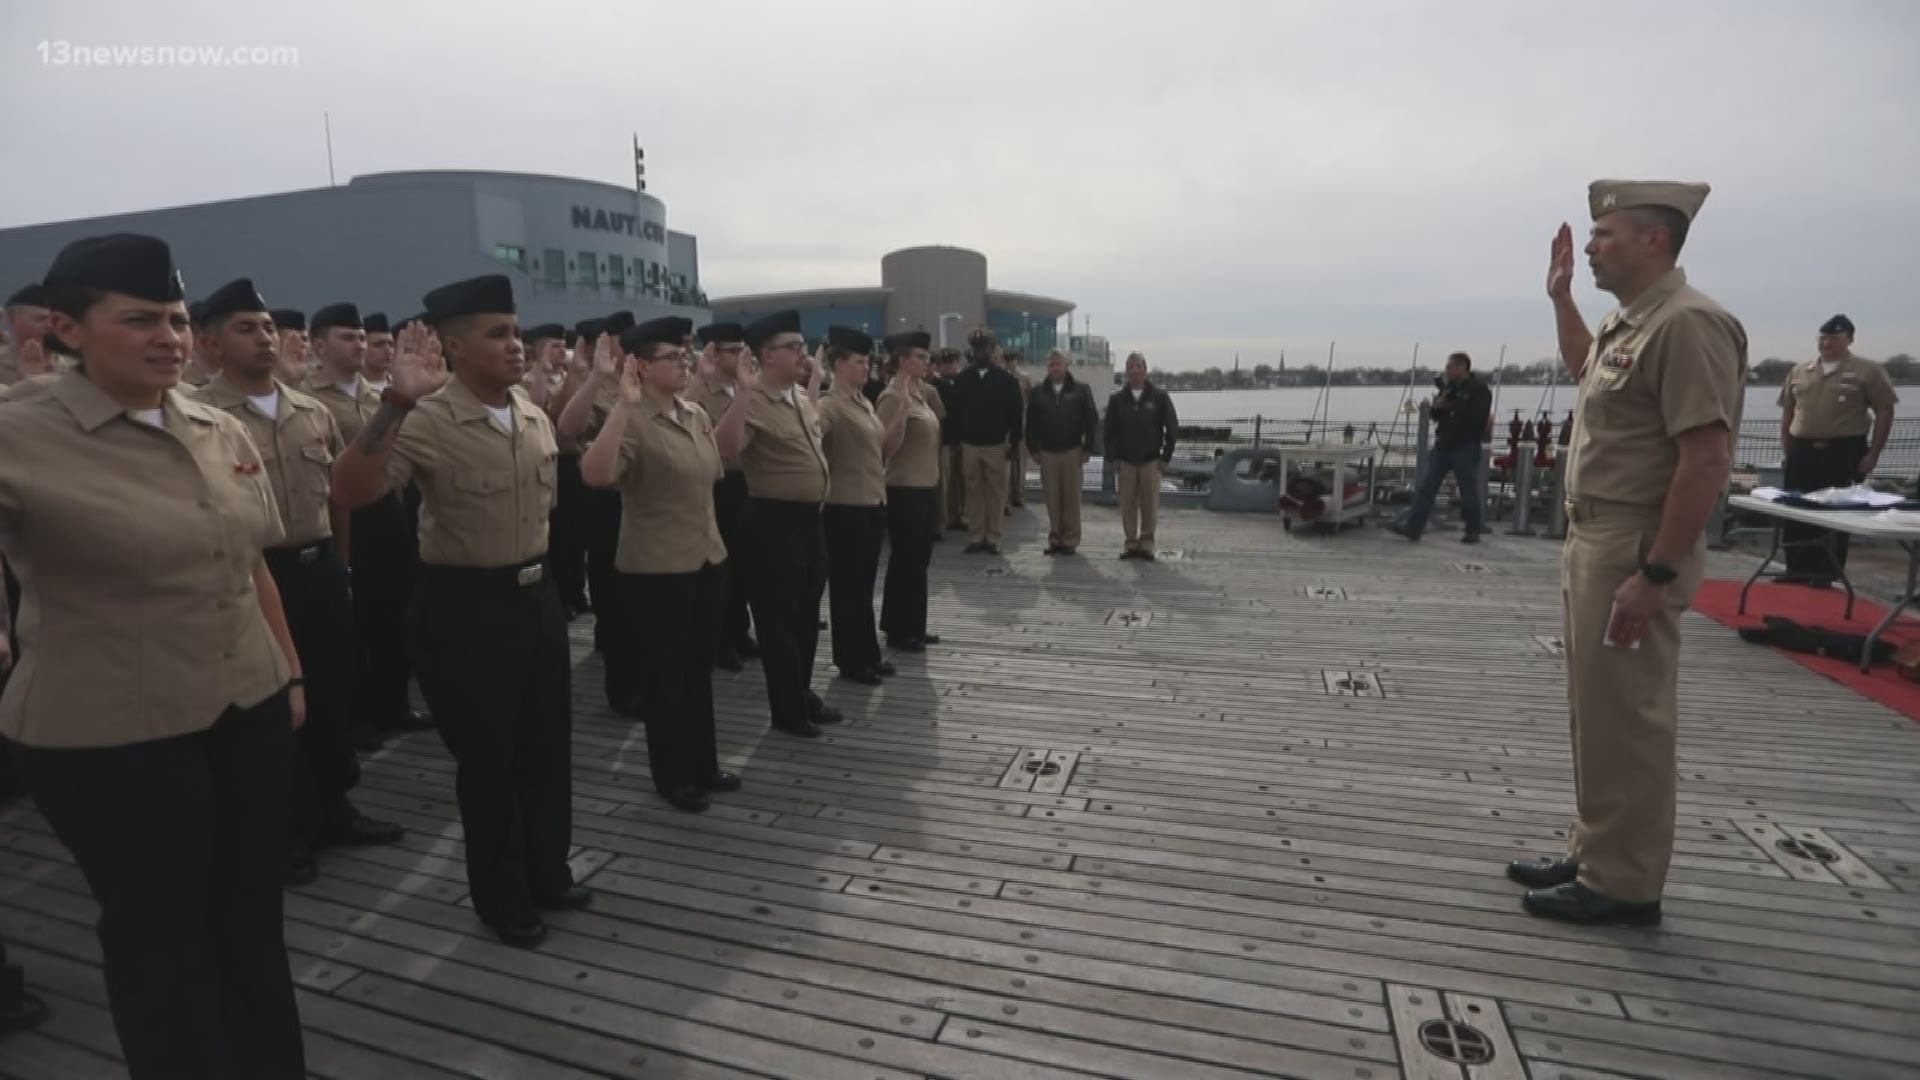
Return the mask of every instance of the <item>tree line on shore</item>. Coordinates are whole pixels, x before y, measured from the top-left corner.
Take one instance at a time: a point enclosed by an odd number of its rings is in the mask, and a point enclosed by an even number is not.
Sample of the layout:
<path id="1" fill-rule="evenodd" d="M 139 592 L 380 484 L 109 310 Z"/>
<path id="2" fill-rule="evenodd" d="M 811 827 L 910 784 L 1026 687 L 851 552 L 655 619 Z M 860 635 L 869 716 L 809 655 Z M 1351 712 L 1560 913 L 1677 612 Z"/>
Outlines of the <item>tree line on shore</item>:
<path id="1" fill-rule="evenodd" d="M 1170 391 L 1242 390 L 1304 387 L 1317 389 L 1330 383 L 1338 387 L 1373 386 L 1405 386 L 1411 380 L 1416 389 L 1430 385 L 1440 370 L 1423 365 L 1412 369 L 1335 367 L 1330 380 L 1325 369 L 1317 364 L 1278 367 L 1264 363 L 1245 368 L 1210 368 L 1188 371 L 1151 371 L 1153 383 Z M 1501 371 L 1481 370 L 1482 378 L 1506 385 L 1544 385 L 1553 380 L 1558 361 L 1549 357 L 1526 365 L 1509 363 Z M 1780 385 L 1799 360 L 1769 358 L 1753 364 L 1750 382 L 1758 385 Z M 1897 385 L 1920 383 L 1920 360 L 1903 352 L 1881 361 L 1891 381 Z"/>

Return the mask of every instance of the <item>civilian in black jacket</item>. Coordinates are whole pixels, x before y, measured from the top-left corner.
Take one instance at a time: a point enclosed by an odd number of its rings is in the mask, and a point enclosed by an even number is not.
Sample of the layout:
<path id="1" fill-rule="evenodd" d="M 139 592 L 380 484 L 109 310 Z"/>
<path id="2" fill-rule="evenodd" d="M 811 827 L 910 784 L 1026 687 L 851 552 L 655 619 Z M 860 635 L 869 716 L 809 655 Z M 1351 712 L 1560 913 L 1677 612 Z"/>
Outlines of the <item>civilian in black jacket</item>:
<path id="1" fill-rule="evenodd" d="M 1448 472 L 1453 473 L 1459 489 L 1465 528 L 1463 543 L 1475 543 L 1484 532 L 1482 496 L 1479 474 L 1482 462 L 1482 445 L 1489 427 L 1492 401 L 1489 387 L 1472 376 L 1470 357 L 1462 351 L 1451 354 L 1430 410 L 1437 424 L 1434 442 L 1422 469 L 1415 500 L 1402 519 L 1393 524 L 1390 530 L 1411 540 L 1418 540 L 1425 529 L 1435 499 Z"/>
<path id="2" fill-rule="evenodd" d="M 1125 364 L 1126 385 L 1110 397 L 1105 417 L 1105 453 L 1118 477 L 1120 508 L 1126 544 L 1120 558 L 1154 559 L 1159 489 L 1163 466 L 1172 459 L 1177 433 L 1177 417 L 1170 396 L 1147 381 L 1147 363 L 1142 353 L 1130 353 Z"/>
<path id="3" fill-rule="evenodd" d="M 974 331 L 969 340 L 971 367 L 956 378 L 951 409 L 947 419 L 952 437 L 962 446 L 963 480 L 974 539 L 965 551 L 997 553 L 1008 489 L 1009 447 L 1022 440 L 1025 420 L 1019 384 L 1011 374 L 991 362 L 998 345 L 992 331 L 983 327 Z"/>
<path id="4" fill-rule="evenodd" d="M 1047 356 L 1047 379 L 1028 393 L 1026 432 L 1028 448 L 1039 465 L 1049 520 L 1047 555 L 1074 554 L 1081 539 L 1081 502 L 1083 466 L 1090 458 L 1099 435 L 1099 418 L 1090 387 L 1072 378 L 1066 354 L 1056 349 Z"/>

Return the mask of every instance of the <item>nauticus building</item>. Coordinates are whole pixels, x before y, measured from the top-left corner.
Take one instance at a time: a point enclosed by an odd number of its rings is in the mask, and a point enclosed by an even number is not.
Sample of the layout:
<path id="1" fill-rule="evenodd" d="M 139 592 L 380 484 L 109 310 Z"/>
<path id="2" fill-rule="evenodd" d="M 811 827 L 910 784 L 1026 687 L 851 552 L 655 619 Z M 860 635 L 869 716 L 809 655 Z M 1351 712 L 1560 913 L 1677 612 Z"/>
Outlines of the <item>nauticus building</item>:
<path id="1" fill-rule="evenodd" d="M 522 323 L 572 322 L 627 308 L 642 319 L 671 314 L 710 322 L 700 282 L 696 237 L 668 229 L 665 203 L 648 193 L 595 181 L 521 173 L 469 171 L 410 171 L 359 175 L 343 185 L 0 230 L 0 296 L 41 276 L 61 246 L 82 237 L 122 231 L 152 234 L 168 241 L 194 299 L 235 277 L 251 276 L 271 306 L 309 310 L 340 300 L 399 318 L 418 310 L 423 292 L 449 281 L 497 271 L 512 278 Z"/>

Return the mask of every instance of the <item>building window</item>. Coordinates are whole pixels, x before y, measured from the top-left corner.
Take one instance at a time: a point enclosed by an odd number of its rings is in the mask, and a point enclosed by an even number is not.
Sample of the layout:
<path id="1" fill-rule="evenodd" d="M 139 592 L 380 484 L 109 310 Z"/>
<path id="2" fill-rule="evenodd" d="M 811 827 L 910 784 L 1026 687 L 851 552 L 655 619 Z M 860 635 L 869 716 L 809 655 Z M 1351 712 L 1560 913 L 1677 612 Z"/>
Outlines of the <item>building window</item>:
<path id="1" fill-rule="evenodd" d="M 625 285 L 625 260 L 616 254 L 608 258 L 607 265 L 608 269 L 607 278 L 607 284 L 616 290 L 622 290 Z"/>
<path id="2" fill-rule="evenodd" d="M 524 271 L 526 267 L 526 250 L 520 246 L 501 244 L 494 244 L 493 249 L 493 256 L 498 260 L 506 263 Z"/>
<path id="3" fill-rule="evenodd" d="M 543 256 L 545 284 L 550 287 L 564 289 L 567 283 L 565 252 L 560 249 L 545 249 Z"/>
<path id="4" fill-rule="evenodd" d="M 580 284 L 590 286 L 597 286 L 599 282 L 598 267 L 598 257 L 595 253 L 588 251 L 582 251 L 578 253 L 576 272 L 576 279 Z"/>

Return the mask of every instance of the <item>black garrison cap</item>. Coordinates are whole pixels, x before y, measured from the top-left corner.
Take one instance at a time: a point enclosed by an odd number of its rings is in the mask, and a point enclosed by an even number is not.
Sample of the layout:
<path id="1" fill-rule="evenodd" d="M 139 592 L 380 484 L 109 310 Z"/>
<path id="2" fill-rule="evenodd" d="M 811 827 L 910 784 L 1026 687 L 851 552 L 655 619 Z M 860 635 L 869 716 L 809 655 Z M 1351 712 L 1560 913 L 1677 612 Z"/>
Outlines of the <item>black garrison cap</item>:
<path id="1" fill-rule="evenodd" d="M 66 289 L 94 289 L 161 303 L 185 300 L 184 282 L 174 264 L 168 243 L 155 237 L 138 234 L 123 233 L 77 240 L 67 245 L 57 254 L 42 283 L 49 294 Z"/>
<path id="2" fill-rule="evenodd" d="M 836 325 L 832 325 L 827 328 L 826 337 L 827 343 L 831 348 L 847 350 L 860 355 L 868 355 L 872 352 L 873 341 L 870 335 L 858 329 Z"/>
<path id="3" fill-rule="evenodd" d="M 649 344 L 681 345 L 692 331 L 692 320 L 681 317 L 663 317 L 640 323 L 627 330 L 621 335 L 620 342 L 622 350 L 631 354 Z"/>
<path id="4" fill-rule="evenodd" d="M 782 333 L 801 333 L 801 317 L 796 310 L 784 310 L 769 314 L 747 325 L 744 329 L 744 337 L 750 347 L 757 349 L 766 341 Z"/>
<path id="5" fill-rule="evenodd" d="M 343 302 L 328 305 L 313 313 L 309 324 L 312 333 L 317 336 L 334 327 L 361 329 L 365 327 L 355 304 Z"/>
<path id="6" fill-rule="evenodd" d="M 203 327 L 226 315 L 242 312 L 264 312 L 269 311 L 250 278 L 238 278 L 222 286 L 201 303 L 201 311 L 195 318 L 195 325 Z"/>
<path id="7" fill-rule="evenodd" d="M 47 295 L 44 286 L 36 282 L 27 284 L 14 292 L 5 302 L 5 307 L 24 306 L 48 307 Z"/>
<path id="8" fill-rule="evenodd" d="M 501 274 L 488 274 L 444 285 L 428 292 L 423 298 L 425 320 L 437 327 L 457 317 L 478 314 L 512 314 L 516 312 L 510 279 Z"/>
<path id="9" fill-rule="evenodd" d="M 745 331 L 741 324 L 734 322 L 717 322 L 701 327 L 697 332 L 698 341 L 702 346 L 717 343 L 733 343 L 745 341 Z"/>

